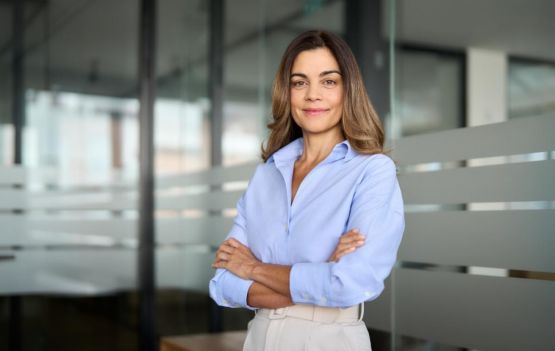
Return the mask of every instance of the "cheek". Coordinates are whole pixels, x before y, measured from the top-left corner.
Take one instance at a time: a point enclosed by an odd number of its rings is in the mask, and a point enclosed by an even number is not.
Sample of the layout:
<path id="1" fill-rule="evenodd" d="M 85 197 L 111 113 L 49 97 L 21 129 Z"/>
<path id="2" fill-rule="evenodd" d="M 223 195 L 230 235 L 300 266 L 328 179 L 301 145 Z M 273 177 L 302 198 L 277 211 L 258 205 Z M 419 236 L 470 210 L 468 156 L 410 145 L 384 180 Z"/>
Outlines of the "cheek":
<path id="1" fill-rule="evenodd" d="M 341 115 L 343 107 L 343 99 L 342 95 L 336 94 L 330 94 L 329 98 L 328 96 L 328 101 L 330 105 L 335 111 L 336 114 L 337 112 L 340 116 Z"/>
<path id="2" fill-rule="evenodd" d="M 292 91 L 290 94 L 291 108 L 293 109 L 297 109 L 302 108 L 302 105 L 304 100 L 300 93 L 295 91 Z"/>
<path id="3" fill-rule="evenodd" d="M 337 107 L 342 107 L 343 103 L 343 94 L 341 93 L 336 93 L 333 98 L 334 104 Z"/>
<path id="4" fill-rule="evenodd" d="M 332 106 L 336 108 L 342 106 L 343 102 L 343 93 L 342 89 L 338 88 L 339 89 L 332 89 L 326 92 L 325 97 L 326 100 L 330 106 L 331 107 Z"/>

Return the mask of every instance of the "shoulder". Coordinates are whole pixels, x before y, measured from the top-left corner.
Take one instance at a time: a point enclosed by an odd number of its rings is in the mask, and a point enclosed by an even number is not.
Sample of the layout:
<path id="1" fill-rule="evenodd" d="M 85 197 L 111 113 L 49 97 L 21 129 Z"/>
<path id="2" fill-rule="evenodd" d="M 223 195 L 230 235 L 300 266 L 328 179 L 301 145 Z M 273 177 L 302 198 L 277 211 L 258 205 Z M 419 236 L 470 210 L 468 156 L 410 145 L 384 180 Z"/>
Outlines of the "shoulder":
<path id="1" fill-rule="evenodd" d="M 257 164 L 256 165 L 249 181 L 249 185 L 257 184 L 258 183 L 263 182 L 273 175 L 271 174 L 277 173 L 277 169 L 273 162 L 269 163 L 266 162 Z"/>
<path id="2" fill-rule="evenodd" d="M 397 167 L 394 161 L 388 156 L 384 154 L 380 154 L 364 155 L 360 154 L 356 156 L 359 160 L 363 166 L 363 170 L 361 176 L 361 181 L 366 181 L 379 179 L 384 180 L 388 179 L 391 180 L 396 179 L 397 173 Z"/>
<path id="3" fill-rule="evenodd" d="M 255 172 L 254 174 L 258 176 L 264 175 L 274 171 L 277 170 L 275 163 L 272 161 L 265 161 L 267 162 L 259 163 L 256 167 Z"/>
<path id="4" fill-rule="evenodd" d="M 378 171 L 382 171 L 397 172 L 397 166 L 393 160 L 388 156 L 384 154 L 374 154 L 370 155 L 358 154 L 355 158 L 359 160 L 360 163 L 364 164 L 365 168 L 365 173 L 370 172 Z"/>

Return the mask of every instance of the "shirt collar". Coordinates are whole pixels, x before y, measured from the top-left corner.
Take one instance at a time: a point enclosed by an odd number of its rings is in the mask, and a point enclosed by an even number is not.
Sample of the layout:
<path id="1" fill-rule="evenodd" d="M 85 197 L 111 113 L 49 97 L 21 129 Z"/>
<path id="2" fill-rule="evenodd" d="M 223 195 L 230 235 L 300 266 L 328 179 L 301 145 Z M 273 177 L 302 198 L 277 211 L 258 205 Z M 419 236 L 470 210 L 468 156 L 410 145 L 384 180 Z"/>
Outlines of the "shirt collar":
<path id="1" fill-rule="evenodd" d="M 277 165 L 296 160 L 302 154 L 304 146 L 304 141 L 302 137 L 300 137 L 280 149 L 272 154 L 267 161 L 267 163 L 275 162 Z M 336 144 L 327 159 L 327 162 L 331 162 L 343 159 L 345 162 L 353 158 L 357 153 L 351 146 L 348 140 L 345 140 L 337 144 Z"/>

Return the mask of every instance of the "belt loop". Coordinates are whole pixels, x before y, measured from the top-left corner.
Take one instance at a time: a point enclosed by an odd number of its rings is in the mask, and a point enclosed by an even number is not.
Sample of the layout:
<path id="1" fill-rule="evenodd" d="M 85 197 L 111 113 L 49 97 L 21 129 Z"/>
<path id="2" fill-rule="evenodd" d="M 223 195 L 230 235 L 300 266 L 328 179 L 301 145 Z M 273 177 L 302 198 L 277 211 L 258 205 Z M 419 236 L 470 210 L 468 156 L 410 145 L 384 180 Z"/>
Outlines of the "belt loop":
<path id="1" fill-rule="evenodd" d="M 364 316 L 364 310 L 365 304 L 363 301 L 361 304 L 360 302 L 359 308 L 360 318 L 359 316 L 359 321 L 362 321 Z"/>
<path id="2" fill-rule="evenodd" d="M 269 314 L 268 318 L 271 319 L 282 319 L 287 317 L 289 308 L 287 307 L 282 307 L 284 308 L 269 309 Z"/>

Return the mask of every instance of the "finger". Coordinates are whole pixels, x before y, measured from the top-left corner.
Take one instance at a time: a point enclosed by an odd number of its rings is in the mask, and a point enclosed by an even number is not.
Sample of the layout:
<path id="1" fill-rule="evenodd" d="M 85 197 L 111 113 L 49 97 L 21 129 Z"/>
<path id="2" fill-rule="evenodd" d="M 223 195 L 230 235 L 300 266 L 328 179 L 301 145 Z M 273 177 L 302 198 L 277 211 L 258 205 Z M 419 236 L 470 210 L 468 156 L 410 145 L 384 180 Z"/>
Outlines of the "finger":
<path id="1" fill-rule="evenodd" d="M 359 232 L 352 230 L 351 230 L 347 232 L 342 235 L 343 236 L 351 236 L 355 235 L 355 236 L 360 234 Z"/>
<path id="2" fill-rule="evenodd" d="M 245 245 L 242 244 L 242 243 L 237 240 L 233 238 L 229 238 L 231 239 L 226 240 L 227 244 L 231 246 L 232 247 L 237 248 Z"/>
<path id="3" fill-rule="evenodd" d="M 364 242 L 364 238 L 360 238 L 356 237 L 358 238 L 347 239 L 349 240 L 343 240 L 339 242 L 338 247 L 338 248 L 341 247 L 342 248 L 352 246 L 357 246 Z"/>
<path id="4" fill-rule="evenodd" d="M 254 255 L 250 249 L 250 248 L 244 245 L 240 242 L 236 240 L 235 240 L 232 247 L 234 251 L 231 253 L 241 253 L 245 255 L 254 257 Z"/>
<path id="5" fill-rule="evenodd" d="M 342 244 L 347 244 L 352 243 L 366 239 L 362 236 L 358 235 L 349 235 L 351 236 L 346 236 L 341 238 L 339 241 Z"/>
<path id="6" fill-rule="evenodd" d="M 330 259 L 330 261 L 334 261 L 336 262 L 343 256 L 354 251 L 359 247 L 355 245 L 350 244 L 352 245 L 346 245 L 341 247 L 338 247 Z"/>
<path id="7" fill-rule="evenodd" d="M 336 252 L 342 251 L 352 246 L 354 246 L 350 243 L 340 243 L 336 248 Z"/>
<path id="8" fill-rule="evenodd" d="M 235 250 L 235 248 L 227 245 L 222 245 L 219 250 L 219 252 L 223 252 L 229 254 L 233 254 Z"/>
<path id="9" fill-rule="evenodd" d="M 216 259 L 219 260 L 228 261 L 230 256 L 230 255 L 224 252 L 221 252 L 216 255 Z"/>
<path id="10" fill-rule="evenodd" d="M 353 252 L 358 248 L 353 246 L 351 247 L 349 247 L 344 250 L 343 250 L 339 252 L 338 251 L 338 255 L 344 256 L 345 254 Z"/>
<path id="11" fill-rule="evenodd" d="M 214 262 L 211 266 L 213 268 L 224 268 L 224 269 L 226 268 L 226 264 L 228 264 L 224 261 L 218 261 Z"/>
<path id="12" fill-rule="evenodd" d="M 346 234 L 341 237 L 339 241 L 343 243 L 347 243 L 351 241 L 357 237 L 355 236 Z"/>
<path id="13" fill-rule="evenodd" d="M 344 243 L 339 243 L 337 247 L 336 246 L 336 251 L 343 251 L 352 247 L 357 248 L 363 245 L 364 245 L 365 241 L 363 240 L 358 239 L 358 240 L 346 242 Z"/>
<path id="14" fill-rule="evenodd" d="M 347 232 L 343 233 L 342 237 L 343 236 L 353 236 L 362 235 L 359 230 L 353 229 L 352 229 Z"/>
<path id="15" fill-rule="evenodd" d="M 357 236 L 364 237 L 364 236 L 359 230 L 355 228 L 356 229 L 352 229 L 347 232 L 342 235 L 344 236 Z"/>
<path id="16" fill-rule="evenodd" d="M 366 241 L 362 238 L 354 238 L 354 239 L 346 241 L 340 242 L 338 245 L 338 249 L 339 247 L 343 248 L 353 246 L 361 246 Z"/>
<path id="17" fill-rule="evenodd" d="M 344 256 L 353 252 L 356 250 L 356 247 L 351 247 L 337 253 L 336 255 L 336 259 L 338 260 Z"/>

